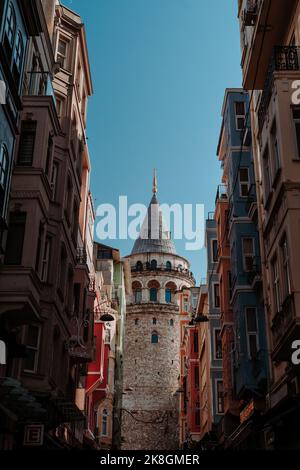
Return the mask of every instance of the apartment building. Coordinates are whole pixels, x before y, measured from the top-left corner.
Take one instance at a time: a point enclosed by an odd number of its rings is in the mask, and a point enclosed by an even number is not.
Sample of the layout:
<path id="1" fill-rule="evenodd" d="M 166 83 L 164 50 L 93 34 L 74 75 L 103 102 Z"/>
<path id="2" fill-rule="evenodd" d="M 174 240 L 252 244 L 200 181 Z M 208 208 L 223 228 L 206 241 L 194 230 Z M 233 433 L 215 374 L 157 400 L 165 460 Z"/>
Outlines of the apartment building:
<path id="1" fill-rule="evenodd" d="M 299 51 L 300 37 L 299 23 L 300 5 L 298 1 L 261 0 L 261 1 L 238 1 L 238 13 L 240 25 L 243 79 L 244 88 L 249 91 L 253 154 L 256 183 L 258 220 L 264 285 L 264 302 L 267 315 L 268 348 L 270 349 L 270 378 L 268 386 L 265 437 L 266 448 L 284 449 L 289 448 L 299 448 L 299 434 L 296 429 L 299 418 L 299 371 L 291 361 L 293 341 L 300 338 L 300 309 L 299 246 L 298 240 L 300 208 L 299 126 L 298 122 L 299 104 L 293 93 L 300 77 Z"/>
<path id="2" fill-rule="evenodd" d="M 83 22 L 78 15 L 53 0 L 25 2 L 35 8 L 30 14 L 30 24 L 36 24 L 36 31 L 30 36 L 20 70 L 25 75 L 19 98 L 22 104 L 20 116 L 20 134 L 16 140 L 8 208 L 8 229 L 4 235 L 4 258 L 0 267 L 1 331 L 7 346 L 7 362 L 1 371 L 1 392 L 4 397 L 1 410 L 1 447 L 8 448 L 36 445 L 48 448 L 59 447 L 84 447 L 85 418 L 82 392 L 85 388 L 86 364 L 93 359 L 93 327 L 95 290 L 92 251 L 94 211 L 89 185 L 90 164 L 85 132 L 87 97 L 92 94 L 92 89 Z M 9 2 L 6 14 L 7 29 L 11 31 L 13 2 Z M 14 41 L 16 58 L 20 54 L 18 43 Z M 38 442 L 33 442 L 38 434 Z"/>

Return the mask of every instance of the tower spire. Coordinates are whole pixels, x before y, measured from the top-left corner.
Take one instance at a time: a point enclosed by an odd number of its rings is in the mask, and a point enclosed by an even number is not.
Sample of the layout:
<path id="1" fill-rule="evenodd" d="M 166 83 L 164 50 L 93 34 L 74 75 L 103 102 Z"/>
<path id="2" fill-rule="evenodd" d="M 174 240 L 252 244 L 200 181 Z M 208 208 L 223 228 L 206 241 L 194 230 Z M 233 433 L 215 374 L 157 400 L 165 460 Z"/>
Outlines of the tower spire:
<path id="1" fill-rule="evenodd" d="M 157 180 L 156 169 L 154 169 L 153 184 L 153 194 L 156 194 L 157 192 Z"/>

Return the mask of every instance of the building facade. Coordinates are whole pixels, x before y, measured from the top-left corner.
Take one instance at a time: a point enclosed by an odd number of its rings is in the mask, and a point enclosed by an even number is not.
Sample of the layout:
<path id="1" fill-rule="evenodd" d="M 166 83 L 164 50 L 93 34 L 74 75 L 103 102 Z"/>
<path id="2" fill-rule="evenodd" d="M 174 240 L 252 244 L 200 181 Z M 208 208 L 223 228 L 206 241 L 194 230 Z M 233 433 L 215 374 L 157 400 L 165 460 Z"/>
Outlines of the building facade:
<path id="1" fill-rule="evenodd" d="M 222 426 L 222 435 L 225 447 L 252 448 L 260 448 L 262 445 L 256 424 L 262 420 L 262 415 L 265 410 L 265 397 L 268 379 L 268 356 L 266 336 L 266 319 L 263 299 L 259 237 L 255 216 L 256 193 L 255 188 L 255 177 L 252 158 L 250 129 L 246 120 L 246 113 L 249 103 L 248 93 L 240 89 L 228 89 L 225 93 L 222 115 L 223 119 L 217 155 L 223 166 L 223 181 L 226 185 L 222 194 L 217 197 L 216 216 L 218 229 L 219 255 L 219 276 L 221 295 L 223 363 L 224 398 L 226 410 Z"/>
<path id="2" fill-rule="evenodd" d="M 291 361 L 293 340 L 299 339 L 300 330 L 299 307 L 299 268 L 298 227 L 300 206 L 299 201 L 299 148 L 298 101 L 294 95 L 295 80 L 299 80 L 299 54 L 300 34 L 299 25 L 300 5 L 298 1 L 289 0 L 283 5 L 281 1 L 269 1 L 253 2 L 251 11 L 249 2 L 238 1 L 238 12 L 240 24 L 243 78 L 243 86 L 251 95 L 250 112 L 252 131 L 253 156 L 256 182 L 258 218 L 262 264 L 264 302 L 267 314 L 268 347 L 270 352 L 270 377 L 268 385 L 266 422 L 264 437 L 266 448 L 299 448 L 299 439 L 296 424 L 299 417 L 299 371 Z"/>
<path id="3" fill-rule="evenodd" d="M 29 38 L 23 63 L 24 79 L 21 93 L 20 134 L 16 141 L 8 207 L 8 230 L 4 237 L 4 258 L 0 267 L 1 331 L 7 346 L 7 362 L 1 371 L 1 392 L 4 397 L 1 422 L 1 447 L 12 448 L 33 444 L 30 439 L 30 426 L 37 426 L 40 438 L 39 445 L 47 448 L 58 447 L 83 447 L 85 422 L 83 393 L 85 388 L 86 364 L 93 359 L 94 274 L 91 257 L 94 217 L 94 212 L 89 187 L 90 162 L 85 137 L 85 124 L 87 97 L 92 91 L 83 22 L 78 15 L 54 1 L 37 1 L 21 2 L 36 7 L 30 14 L 30 21 L 38 26 L 38 30 Z M 12 387 L 14 394 L 6 394 Z"/>
<path id="4" fill-rule="evenodd" d="M 187 260 L 176 254 L 175 248 L 169 234 L 164 228 L 160 209 L 156 194 L 156 180 L 154 180 L 153 195 L 140 236 L 136 241 L 129 259 L 132 278 L 132 296 L 127 299 L 124 369 L 124 390 L 122 410 L 122 449 L 169 449 L 177 449 L 179 444 L 178 393 L 180 369 L 179 353 L 180 347 L 180 311 L 176 292 L 186 287 L 191 287 L 195 284 Z"/>

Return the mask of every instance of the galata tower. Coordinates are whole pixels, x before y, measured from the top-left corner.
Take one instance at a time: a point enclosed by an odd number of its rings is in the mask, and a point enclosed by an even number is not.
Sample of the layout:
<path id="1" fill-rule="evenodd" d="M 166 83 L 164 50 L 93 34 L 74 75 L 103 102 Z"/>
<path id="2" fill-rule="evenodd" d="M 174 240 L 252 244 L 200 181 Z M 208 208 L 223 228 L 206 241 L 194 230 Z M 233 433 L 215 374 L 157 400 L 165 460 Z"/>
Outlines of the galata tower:
<path id="1" fill-rule="evenodd" d="M 179 448 L 178 399 L 178 379 L 180 371 L 180 321 L 179 294 L 182 288 L 195 286 L 188 261 L 177 254 L 169 233 L 165 229 L 162 215 L 157 197 L 157 181 L 154 175 L 153 186 L 153 194 L 140 235 L 135 243 L 129 259 L 132 273 L 132 295 L 127 298 L 126 328 L 125 333 L 123 402 L 122 407 L 122 450 L 172 450 Z"/>

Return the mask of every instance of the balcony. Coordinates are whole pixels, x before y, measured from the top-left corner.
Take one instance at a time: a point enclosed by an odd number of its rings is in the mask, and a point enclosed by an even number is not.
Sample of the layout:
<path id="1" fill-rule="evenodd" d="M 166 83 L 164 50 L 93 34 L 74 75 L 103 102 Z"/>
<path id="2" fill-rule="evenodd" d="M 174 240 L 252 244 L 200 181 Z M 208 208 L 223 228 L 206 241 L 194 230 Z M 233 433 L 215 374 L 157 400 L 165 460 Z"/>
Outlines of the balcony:
<path id="1" fill-rule="evenodd" d="M 76 259 L 76 264 L 80 266 L 83 266 L 87 264 L 87 253 L 85 248 L 77 248 Z"/>
<path id="2" fill-rule="evenodd" d="M 294 300 L 294 295 L 289 295 L 282 304 L 282 308 L 274 317 L 271 328 L 273 337 L 273 342 L 272 359 L 275 361 L 290 361 L 292 351 L 291 346 L 293 341 L 300 338 L 300 316 L 296 312 Z"/>
<path id="3" fill-rule="evenodd" d="M 258 119 L 259 131 L 261 132 L 264 124 L 267 111 L 270 101 L 272 94 L 272 89 L 274 77 L 274 72 L 296 71 L 300 71 L 300 47 L 294 46 L 275 46 L 273 52 L 272 57 L 270 61 L 266 78 L 264 85 L 259 108 L 258 113 Z"/>
<path id="4" fill-rule="evenodd" d="M 294 15 L 294 11 L 299 1 L 293 0 L 284 0 L 284 6 L 282 0 L 261 0 L 256 2 L 256 12 L 250 9 L 246 16 L 246 20 L 250 23 L 252 35 L 244 46 L 244 59 L 242 63 L 243 71 L 243 87 L 247 90 L 262 90 L 265 82 L 268 71 L 269 60 L 272 55 L 273 47 L 277 44 L 282 44 L 285 39 Z M 242 27 L 247 26 L 243 21 L 245 12 L 241 12 Z"/>
<path id="5" fill-rule="evenodd" d="M 179 274 L 195 282 L 195 279 L 192 272 L 179 266 L 174 267 L 167 267 L 165 264 L 161 265 L 151 266 L 151 263 L 142 263 L 138 266 L 132 266 L 131 268 L 131 272 L 134 273 L 141 273 L 146 274 L 144 273 L 162 272 L 169 273 L 174 275 Z"/>
<path id="6" fill-rule="evenodd" d="M 25 81 L 23 93 L 26 96 L 51 96 L 56 104 L 56 99 L 54 90 L 52 84 L 52 79 L 50 73 L 46 72 L 36 71 L 27 72 L 27 80 Z"/>

